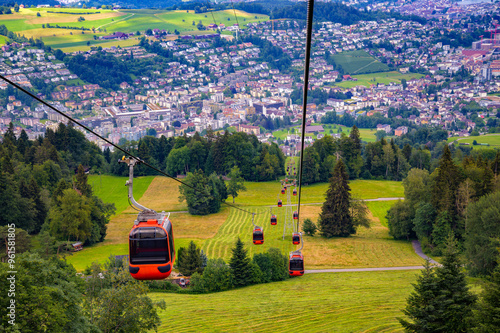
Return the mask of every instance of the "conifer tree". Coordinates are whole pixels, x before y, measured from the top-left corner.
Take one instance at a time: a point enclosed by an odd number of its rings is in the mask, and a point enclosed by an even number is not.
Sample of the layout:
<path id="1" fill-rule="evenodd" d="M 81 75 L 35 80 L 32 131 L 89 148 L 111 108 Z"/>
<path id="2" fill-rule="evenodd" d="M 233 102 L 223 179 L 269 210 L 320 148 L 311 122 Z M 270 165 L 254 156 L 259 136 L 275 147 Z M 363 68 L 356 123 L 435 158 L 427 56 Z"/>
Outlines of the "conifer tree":
<path id="1" fill-rule="evenodd" d="M 187 249 L 181 252 L 180 256 L 183 258 L 180 261 L 180 266 L 178 262 L 178 268 L 181 273 L 186 276 L 190 276 L 194 273 L 197 272 L 201 274 L 203 271 L 202 264 L 202 260 L 200 250 L 192 240 Z"/>
<path id="2" fill-rule="evenodd" d="M 461 180 L 458 168 L 452 160 L 451 152 L 447 144 L 445 146 L 441 157 L 439 163 L 432 193 L 432 203 L 438 212 L 447 211 L 451 214 L 453 219 L 456 215 L 456 194 L 458 186 Z"/>
<path id="3" fill-rule="evenodd" d="M 76 188 L 80 191 L 81 194 L 87 197 L 91 197 L 92 195 L 92 189 L 91 185 L 87 183 L 87 176 L 85 173 L 84 167 L 80 164 L 78 167 L 75 184 Z"/>
<path id="4" fill-rule="evenodd" d="M 500 332 L 500 266 L 497 266 L 492 275 L 490 281 L 486 284 L 482 293 L 481 294 L 481 299 L 478 305 L 477 311 L 475 313 L 475 326 L 473 331 L 476 333 L 487 333 Z"/>
<path id="5" fill-rule="evenodd" d="M 457 242 L 451 232 L 446 243 L 446 247 L 442 262 L 442 266 L 436 269 L 436 276 L 438 280 L 438 286 L 440 293 L 437 300 L 439 305 L 436 313 L 442 324 L 442 332 L 469 332 L 472 324 L 472 310 L 476 300 L 476 296 L 471 293 L 467 285 L 466 276 L 462 268 L 462 263 L 459 257 L 459 252 Z"/>
<path id="6" fill-rule="evenodd" d="M 247 254 L 247 250 L 244 249 L 244 245 L 240 238 L 238 238 L 235 248 L 232 249 L 232 256 L 229 263 L 230 265 L 232 275 L 233 287 L 242 287 L 248 285 L 252 282 L 252 268 L 250 264 L 250 259 Z"/>
<path id="7" fill-rule="evenodd" d="M 348 177 L 345 166 L 342 160 L 339 160 L 336 164 L 331 178 L 330 179 L 330 185 L 326 195 L 326 200 L 323 205 L 319 220 L 320 231 L 323 236 L 328 238 L 336 236 L 345 237 L 356 232 L 355 230 L 350 212 L 350 188 L 348 184 Z"/>
<path id="8" fill-rule="evenodd" d="M 472 310 L 477 297 L 472 294 L 467 286 L 466 277 L 461 268 L 461 262 L 458 256 L 457 242 L 451 233 L 446 242 L 446 247 L 441 267 L 431 269 L 428 261 L 425 266 L 425 269 L 414 285 L 415 290 L 408 299 L 407 307 L 403 311 L 413 322 L 398 317 L 398 319 L 405 329 L 409 332 L 469 332 L 472 325 Z"/>
<path id="9" fill-rule="evenodd" d="M 429 260 L 426 260 L 423 271 L 417 279 L 417 283 L 413 284 L 415 291 L 407 298 L 407 305 L 403 312 L 406 316 L 410 318 L 413 322 L 408 321 L 402 318 L 397 318 L 398 320 L 407 332 L 438 332 L 440 324 L 435 321 L 434 314 L 435 310 L 438 306 L 437 299 L 439 292 L 437 280 L 434 270 L 430 265 Z"/>

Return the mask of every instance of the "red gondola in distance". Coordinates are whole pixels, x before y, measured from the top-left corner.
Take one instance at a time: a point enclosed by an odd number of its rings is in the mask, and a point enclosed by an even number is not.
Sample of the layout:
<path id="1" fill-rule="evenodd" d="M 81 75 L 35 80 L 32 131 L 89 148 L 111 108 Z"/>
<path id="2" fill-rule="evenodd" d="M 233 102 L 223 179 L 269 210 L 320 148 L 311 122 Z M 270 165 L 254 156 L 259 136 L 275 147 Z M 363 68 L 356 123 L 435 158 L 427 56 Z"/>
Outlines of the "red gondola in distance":
<path id="1" fill-rule="evenodd" d="M 287 187 L 283 187 L 281 190 L 281 194 L 285 194 L 286 188 Z"/>
<path id="2" fill-rule="evenodd" d="M 278 201 L 278 207 L 282 207 L 282 201 L 280 198 Z"/>
<path id="3" fill-rule="evenodd" d="M 293 219 L 298 219 L 299 215 L 298 217 L 298 213 L 299 212 L 295 211 L 293 213 Z"/>
<path id="4" fill-rule="evenodd" d="M 277 223 L 277 219 L 276 215 L 273 214 L 271 217 L 271 225 L 276 225 Z"/>
<path id="5" fill-rule="evenodd" d="M 295 245 L 299 245 L 300 243 L 300 234 L 298 233 L 293 233 L 292 236 L 292 243 Z"/>
<path id="6" fill-rule="evenodd" d="M 264 243 L 264 236 L 263 231 L 261 227 L 256 226 L 253 231 L 253 244 L 258 245 L 260 245 Z"/>
<path id="7" fill-rule="evenodd" d="M 289 275 L 292 276 L 302 276 L 304 273 L 304 258 L 300 251 L 295 251 L 290 253 L 289 262 Z"/>

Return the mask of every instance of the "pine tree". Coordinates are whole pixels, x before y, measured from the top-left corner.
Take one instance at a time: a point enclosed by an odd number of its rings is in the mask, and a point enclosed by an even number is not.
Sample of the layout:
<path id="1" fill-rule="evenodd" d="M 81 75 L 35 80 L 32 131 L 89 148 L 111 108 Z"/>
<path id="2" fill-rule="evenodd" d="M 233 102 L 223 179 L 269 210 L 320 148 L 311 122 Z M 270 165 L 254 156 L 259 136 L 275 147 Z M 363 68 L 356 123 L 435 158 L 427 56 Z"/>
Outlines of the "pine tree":
<path id="1" fill-rule="evenodd" d="M 417 281 L 414 285 L 415 291 L 407 298 L 407 305 L 403 312 L 406 316 L 410 318 L 413 322 L 408 321 L 402 318 L 397 318 L 398 320 L 407 332 L 438 332 L 440 325 L 435 320 L 435 311 L 438 306 L 437 299 L 439 292 L 437 280 L 434 270 L 430 265 L 430 263 L 427 259 L 423 270 Z"/>
<path id="2" fill-rule="evenodd" d="M 201 274 L 203 270 L 202 267 L 202 261 L 200 253 L 200 250 L 192 240 L 187 249 L 183 251 L 180 255 L 182 258 L 180 266 L 178 262 L 178 268 L 181 273 L 186 276 L 190 276 L 194 273 L 197 272 Z"/>
<path id="3" fill-rule="evenodd" d="M 355 230 L 350 212 L 350 188 L 348 184 L 348 176 L 343 162 L 340 159 L 336 164 L 331 178 L 330 179 L 330 186 L 326 194 L 326 200 L 323 205 L 319 220 L 320 230 L 323 236 L 328 238 L 336 236 L 345 237 L 356 232 Z"/>
<path id="4" fill-rule="evenodd" d="M 349 136 L 353 143 L 353 147 L 355 150 L 355 154 L 361 153 L 361 142 L 360 133 L 356 125 L 353 125 L 352 129 L 349 135 Z"/>
<path id="5" fill-rule="evenodd" d="M 75 184 L 76 188 L 80 191 L 81 194 L 87 197 L 91 197 L 92 195 L 92 189 L 91 185 L 87 183 L 87 176 L 85 173 L 84 167 L 80 164 L 78 167 Z"/>
<path id="6" fill-rule="evenodd" d="M 461 264 L 458 254 L 457 243 L 451 233 L 447 240 L 446 248 L 441 267 L 431 269 L 428 261 L 425 266 L 425 269 L 414 285 L 415 290 L 408 299 L 407 307 L 402 311 L 414 322 L 408 322 L 407 320 L 399 318 L 398 319 L 408 332 L 466 332 L 470 331 L 472 322 L 472 311 L 476 298 L 468 289 L 465 275 L 461 268 Z"/>
<path id="7" fill-rule="evenodd" d="M 477 297 L 471 293 L 467 285 L 466 276 L 462 269 L 462 264 L 459 255 L 459 251 L 457 247 L 457 242 L 451 232 L 446 243 L 446 247 L 441 267 L 436 268 L 436 276 L 438 280 L 438 286 L 440 293 L 437 299 L 439 306 L 436 313 L 441 323 L 443 332 L 467 332 L 470 330 L 472 321 L 472 310 Z"/>
<path id="8" fill-rule="evenodd" d="M 478 305 L 477 311 L 475 313 L 475 326 L 473 331 L 477 333 L 496 333 L 500 332 L 500 266 L 497 266 L 492 275 L 490 281 L 486 284 L 482 293 L 481 294 L 481 299 Z"/>
<path id="9" fill-rule="evenodd" d="M 252 268 L 250 264 L 250 259 L 247 255 L 247 250 L 244 249 L 244 245 L 240 238 L 238 238 L 235 248 L 232 249 L 232 256 L 230 260 L 230 265 L 232 276 L 233 286 L 238 287 L 242 287 L 250 284 L 252 280 Z"/>
<path id="10" fill-rule="evenodd" d="M 432 203 L 438 212 L 444 211 L 448 211 L 454 220 L 456 213 L 456 193 L 461 179 L 458 168 L 452 160 L 451 152 L 447 144 L 445 146 L 439 163 L 439 167 L 436 171 L 437 175 L 435 179 L 434 186 L 432 193 Z"/>

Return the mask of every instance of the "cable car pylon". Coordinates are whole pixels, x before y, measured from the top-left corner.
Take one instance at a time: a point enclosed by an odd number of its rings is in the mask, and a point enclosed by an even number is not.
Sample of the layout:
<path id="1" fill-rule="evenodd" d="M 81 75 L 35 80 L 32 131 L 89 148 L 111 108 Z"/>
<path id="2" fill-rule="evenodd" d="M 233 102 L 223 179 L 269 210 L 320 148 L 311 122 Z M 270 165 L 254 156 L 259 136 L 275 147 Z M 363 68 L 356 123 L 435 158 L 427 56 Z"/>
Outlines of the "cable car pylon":
<path id="1" fill-rule="evenodd" d="M 293 210 L 291 199 L 291 191 L 288 187 L 292 185 L 285 182 L 282 183 L 282 188 L 286 189 L 285 193 L 287 197 L 287 203 L 285 207 L 285 213 L 284 226 L 282 239 L 284 240 L 287 233 L 291 235 L 294 231 L 294 226 L 295 224 L 292 218 L 292 208 Z"/>

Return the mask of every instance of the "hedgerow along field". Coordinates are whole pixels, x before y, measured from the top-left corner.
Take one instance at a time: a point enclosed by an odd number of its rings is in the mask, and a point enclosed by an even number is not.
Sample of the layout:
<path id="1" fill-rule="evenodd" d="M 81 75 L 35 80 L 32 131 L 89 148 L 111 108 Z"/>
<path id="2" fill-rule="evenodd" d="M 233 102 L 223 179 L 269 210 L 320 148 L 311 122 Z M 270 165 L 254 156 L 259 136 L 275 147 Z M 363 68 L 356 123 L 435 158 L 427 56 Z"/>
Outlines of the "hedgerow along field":
<path id="1" fill-rule="evenodd" d="M 196 26 L 200 20 L 205 27 L 214 22 L 211 12 L 196 14 L 192 11 L 138 10 L 116 10 L 69 8 L 22 8 L 18 13 L 11 15 L 0 15 L 0 24 L 5 24 L 8 29 L 26 37 L 42 38 L 46 45 L 68 52 L 87 50 L 92 46 L 100 46 L 104 47 L 119 46 L 123 47 L 136 45 L 139 37 L 135 36 L 126 40 L 99 40 L 98 38 L 116 32 L 134 33 L 140 31 L 142 35 L 146 29 L 163 29 L 171 31 L 177 30 L 182 34 L 189 34 L 210 33 L 210 31 L 199 31 Z M 225 10 L 213 12 L 216 24 L 223 23 L 227 26 L 239 23 L 241 28 L 245 28 L 247 23 L 270 20 L 267 15 Z M 85 31 L 70 29 L 55 28 L 56 25 L 70 27 L 82 27 L 90 29 Z M 79 21 L 80 16 L 86 20 Z M 48 29 L 47 24 L 53 26 Z"/>
<path id="2" fill-rule="evenodd" d="M 139 177 L 134 182 L 134 194 L 138 202 L 159 211 L 170 211 L 174 227 L 176 248 L 187 245 L 191 239 L 206 251 L 210 257 L 222 257 L 228 261 L 231 248 L 239 235 L 251 252 L 259 253 L 271 247 L 276 247 L 287 253 L 296 248 L 291 245 L 290 235 L 282 241 L 284 209 L 276 207 L 277 197 L 280 187 L 279 182 L 246 182 L 247 192 L 241 192 L 236 199 L 236 205 L 248 211 L 264 213 L 256 216 L 256 224 L 265 228 L 265 242 L 263 246 L 254 246 L 251 242 L 251 233 L 253 229 L 250 215 L 223 205 L 219 213 L 206 216 L 192 216 L 186 212 L 187 207 L 185 202 L 179 202 L 178 183 L 165 177 Z M 390 266 L 421 265 L 420 258 L 415 255 L 409 243 L 392 240 L 387 233 L 387 228 L 382 226 L 377 220 L 380 214 L 374 213 L 375 218 L 371 229 L 360 229 L 357 235 L 349 238 L 333 240 L 326 240 L 317 236 L 313 237 L 306 236 L 304 252 L 308 257 L 305 267 L 312 268 L 371 267 L 382 264 Z M 105 241 L 68 257 L 69 261 L 80 271 L 94 261 L 104 262 L 111 255 L 127 254 L 127 241 L 129 232 L 137 213 L 128 204 L 127 196 L 126 177 L 100 176 L 89 176 L 89 183 L 93 185 L 95 194 L 101 197 L 106 202 L 114 202 L 118 209 L 108 226 L 108 233 Z M 355 180 L 351 184 L 353 196 L 365 199 L 384 197 L 403 197 L 403 190 L 400 182 Z M 302 218 L 310 218 L 316 223 L 328 184 L 324 183 L 302 187 L 302 202 L 307 205 L 302 207 Z M 278 217 L 278 226 L 270 226 L 270 207 Z M 373 208 L 378 204 L 387 206 L 388 202 L 371 202 Z M 284 201 L 286 196 L 279 195 Z M 146 190 L 144 184 L 149 184 Z M 227 202 L 233 202 L 230 197 Z"/>
<path id="3" fill-rule="evenodd" d="M 154 293 L 148 295 L 154 300 L 164 300 L 168 305 L 166 310 L 160 310 L 159 315 L 162 321 L 159 332 L 191 332 L 195 331 L 228 332 L 273 332 L 278 331 L 329 332 L 402 332 L 403 330 L 396 318 L 404 316 L 401 310 L 406 306 L 406 299 L 413 289 L 411 284 L 415 282 L 418 271 L 386 271 L 380 272 L 338 273 L 332 274 L 309 274 L 285 281 L 253 286 L 219 293 L 198 295 Z"/>
<path id="4" fill-rule="evenodd" d="M 350 51 L 342 52 L 333 56 L 334 60 L 337 65 L 341 65 L 346 75 L 347 74 L 358 74 L 378 72 L 385 72 L 389 70 L 388 66 L 382 63 L 376 59 L 368 53 L 362 50 L 358 50 L 354 51 Z"/>

